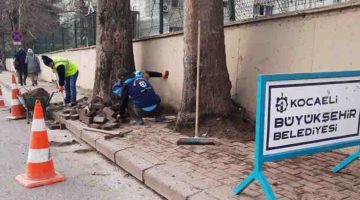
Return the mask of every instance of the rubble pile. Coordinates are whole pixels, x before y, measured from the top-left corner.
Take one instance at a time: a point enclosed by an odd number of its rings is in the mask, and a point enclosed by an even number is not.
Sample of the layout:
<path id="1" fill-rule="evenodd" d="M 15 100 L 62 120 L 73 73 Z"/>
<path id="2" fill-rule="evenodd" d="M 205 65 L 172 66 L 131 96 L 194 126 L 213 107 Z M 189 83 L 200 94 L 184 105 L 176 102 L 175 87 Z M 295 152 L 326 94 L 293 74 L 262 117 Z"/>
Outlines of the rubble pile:
<path id="1" fill-rule="evenodd" d="M 46 97 L 44 96 L 48 97 L 50 95 L 45 89 L 41 88 L 37 88 L 22 94 L 21 96 L 24 98 L 35 97 Z"/>
<path id="2" fill-rule="evenodd" d="M 70 108 L 65 108 L 62 112 L 62 118 L 66 120 L 79 120 L 84 123 L 88 125 L 88 127 L 97 129 L 110 130 L 114 129 L 119 128 L 119 121 L 117 115 L 118 111 L 115 106 L 107 106 L 101 97 L 96 97 L 91 100 L 85 97 L 82 99 L 77 101 L 77 106 Z"/>

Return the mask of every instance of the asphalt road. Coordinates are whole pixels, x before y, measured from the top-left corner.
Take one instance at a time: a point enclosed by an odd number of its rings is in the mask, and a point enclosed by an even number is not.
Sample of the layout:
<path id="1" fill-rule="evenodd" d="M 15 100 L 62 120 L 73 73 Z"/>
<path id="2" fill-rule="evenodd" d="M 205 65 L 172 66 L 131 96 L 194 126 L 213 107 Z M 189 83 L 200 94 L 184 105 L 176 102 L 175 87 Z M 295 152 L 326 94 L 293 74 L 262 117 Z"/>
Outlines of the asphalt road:
<path id="1" fill-rule="evenodd" d="M 19 174 L 24 173 L 31 130 L 31 126 L 27 124 L 25 120 L 14 121 L 10 121 L 5 118 L 10 114 L 5 110 L 0 110 L 0 199 L 3 200 L 90 200 L 112 200 L 116 199 L 123 200 L 157 200 L 162 198 L 120 168 L 114 165 L 104 157 L 97 153 L 88 146 L 80 141 L 74 142 L 69 145 L 61 146 L 68 142 L 74 140 L 71 134 L 65 130 L 48 132 L 49 140 L 53 142 L 51 146 L 51 152 L 55 165 L 55 169 L 66 177 L 66 181 L 52 185 L 29 189 L 23 187 L 15 181 L 15 176 Z M 3 88 L 3 92 L 7 104 L 9 101 L 9 91 Z"/>

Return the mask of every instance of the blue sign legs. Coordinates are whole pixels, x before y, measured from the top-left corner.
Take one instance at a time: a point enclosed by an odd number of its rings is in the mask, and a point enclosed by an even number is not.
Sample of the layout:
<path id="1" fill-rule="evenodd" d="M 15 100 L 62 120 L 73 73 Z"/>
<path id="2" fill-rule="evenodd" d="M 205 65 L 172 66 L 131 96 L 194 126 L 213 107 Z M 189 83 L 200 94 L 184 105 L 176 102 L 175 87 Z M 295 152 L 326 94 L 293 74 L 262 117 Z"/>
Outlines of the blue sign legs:
<path id="1" fill-rule="evenodd" d="M 259 183 L 264 192 L 267 199 L 268 200 L 276 200 L 276 198 L 272 190 L 270 185 L 267 180 L 263 172 L 261 171 L 254 170 L 250 175 L 239 184 L 236 187 L 233 191 L 236 195 L 240 194 L 243 190 L 255 180 L 257 180 Z"/>
<path id="2" fill-rule="evenodd" d="M 360 158 L 360 147 L 359 145 L 359 149 L 354 153 L 348 157 L 332 169 L 333 172 L 336 173 L 338 172 L 348 165 L 352 162 L 359 158 Z"/>
<path id="3" fill-rule="evenodd" d="M 262 130 L 264 130 L 264 119 L 263 121 L 264 111 L 263 107 L 265 100 L 265 91 L 266 81 L 263 80 L 263 76 L 260 75 L 258 79 L 258 85 L 257 104 L 256 127 L 255 155 L 254 169 L 252 173 L 245 179 L 239 184 L 236 187 L 233 191 L 236 195 L 240 194 L 244 189 L 254 181 L 258 181 L 260 185 L 266 196 L 267 200 L 277 200 L 263 172 L 264 159 L 263 150 L 263 135 Z"/>

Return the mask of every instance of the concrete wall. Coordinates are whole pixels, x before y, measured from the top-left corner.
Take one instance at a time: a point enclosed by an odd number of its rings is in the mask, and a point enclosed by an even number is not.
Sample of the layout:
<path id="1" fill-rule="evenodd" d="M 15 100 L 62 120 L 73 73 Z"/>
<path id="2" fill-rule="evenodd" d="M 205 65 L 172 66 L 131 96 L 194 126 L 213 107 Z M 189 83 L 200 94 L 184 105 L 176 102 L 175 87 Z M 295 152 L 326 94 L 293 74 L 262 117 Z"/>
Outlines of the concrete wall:
<path id="1" fill-rule="evenodd" d="M 71 60 L 77 64 L 80 73 L 78 78 L 77 85 L 85 89 L 92 89 L 94 82 L 95 75 L 96 59 L 96 49 L 93 47 L 89 47 L 91 48 L 75 49 L 50 53 L 46 54 L 50 57 L 65 57 Z M 41 70 L 40 79 L 46 81 L 51 81 L 56 80 L 56 76 L 51 69 L 43 64 L 41 59 L 41 55 L 37 55 L 41 62 Z M 13 59 L 7 59 L 7 68 L 11 70 L 15 72 L 13 64 Z"/>
<path id="2" fill-rule="evenodd" d="M 257 76 L 259 74 L 339 70 L 360 69 L 360 22 L 360 3 L 353 3 L 342 5 L 299 13 L 285 15 L 228 25 L 225 29 L 227 64 L 232 84 L 232 97 L 247 109 L 251 117 L 255 116 Z M 134 41 L 134 50 L 136 66 L 141 69 L 161 71 L 168 69 L 171 77 L 167 80 L 152 80 L 153 85 L 163 98 L 163 101 L 179 109 L 181 97 L 183 77 L 183 34 L 174 34 Z M 92 89 L 95 69 L 95 48 L 79 50 L 73 50 L 51 54 L 51 56 L 63 56 L 73 60 L 79 65 L 80 70 L 79 85 L 84 88 Z M 42 78 L 49 80 L 50 70 L 43 70 Z"/>
<path id="3" fill-rule="evenodd" d="M 360 25 L 357 21 L 360 17 L 360 7 L 350 9 L 342 9 L 330 12 L 324 12 L 283 18 L 255 23 L 244 24 L 239 27 L 234 26 L 226 29 L 226 42 L 227 62 L 230 74 L 232 74 L 233 92 L 233 98 L 240 103 L 255 117 L 256 81 L 257 74 L 304 72 L 339 70 L 360 69 L 360 57 L 358 52 L 360 51 Z"/>
<path id="4" fill-rule="evenodd" d="M 262 74 L 280 73 L 307 72 L 338 70 L 360 69 L 360 22 L 360 8 L 357 4 L 350 6 L 335 6 L 331 8 L 315 10 L 297 14 L 279 16 L 272 19 L 260 20 L 238 24 L 234 24 L 225 28 L 225 36 L 227 63 L 231 81 L 233 86 L 231 92 L 234 99 L 246 108 L 250 115 L 254 118 L 256 107 L 257 75 Z M 170 70 L 170 80 L 165 84 L 154 84 L 166 100 L 178 108 L 180 104 L 183 74 L 183 40 L 182 35 L 176 35 L 172 37 L 158 38 L 134 42 L 134 49 L 137 65 L 151 69 L 162 69 L 166 68 Z"/>

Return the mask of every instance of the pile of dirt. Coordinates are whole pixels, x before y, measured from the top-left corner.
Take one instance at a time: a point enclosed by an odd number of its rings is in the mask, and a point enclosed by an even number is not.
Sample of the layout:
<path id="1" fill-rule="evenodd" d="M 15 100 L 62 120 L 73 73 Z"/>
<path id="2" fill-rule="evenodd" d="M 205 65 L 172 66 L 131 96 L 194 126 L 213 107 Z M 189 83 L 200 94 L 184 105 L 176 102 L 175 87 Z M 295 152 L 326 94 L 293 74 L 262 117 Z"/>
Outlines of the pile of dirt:
<path id="1" fill-rule="evenodd" d="M 32 90 L 21 95 L 21 96 L 25 98 L 30 97 L 42 97 L 47 96 L 48 98 L 49 94 L 45 89 L 41 88 L 37 88 L 37 89 Z"/>

